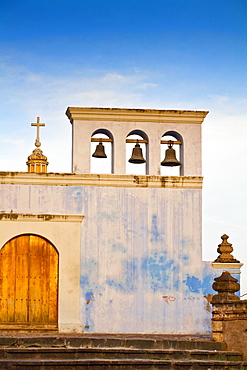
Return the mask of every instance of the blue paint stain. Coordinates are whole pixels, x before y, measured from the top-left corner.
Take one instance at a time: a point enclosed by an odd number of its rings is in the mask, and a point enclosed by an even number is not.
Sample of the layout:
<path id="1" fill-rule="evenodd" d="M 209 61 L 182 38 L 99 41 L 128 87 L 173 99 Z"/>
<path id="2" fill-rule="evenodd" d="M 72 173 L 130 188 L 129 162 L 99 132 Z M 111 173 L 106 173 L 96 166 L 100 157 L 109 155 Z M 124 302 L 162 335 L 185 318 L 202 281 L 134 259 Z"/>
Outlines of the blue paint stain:
<path id="1" fill-rule="evenodd" d="M 181 286 L 180 281 L 181 280 L 175 280 L 173 283 L 173 289 L 174 287 L 175 291 L 178 291 L 180 288 L 180 284 Z"/>
<path id="2" fill-rule="evenodd" d="M 182 242 L 180 242 L 182 247 L 185 248 L 189 247 L 191 244 L 191 240 L 185 239 L 185 238 L 180 241 Z"/>
<path id="3" fill-rule="evenodd" d="M 126 253 L 127 249 L 126 248 L 123 244 L 119 243 L 114 243 L 112 246 L 112 250 L 113 252 L 117 251 L 121 251 L 122 253 Z"/>
<path id="4" fill-rule="evenodd" d="M 213 278 L 214 279 L 212 275 L 207 275 L 203 277 L 202 286 L 202 290 L 203 294 L 208 294 L 208 293 L 213 294 L 217 293 L 213 290 L 212 286 L 213 280 L 214 282 Z"/>
<path id="5" fill-rule="evenodd" d="M 157 221 L 157 215 L 153 215 L 152 218 L 151 235 L 151 242 L 157 242 L 161 240 L 161 236 L 158 230 Z"/>
<path id="6" fill-rule="evenodd" d="M 137 289 L 136 285 L 137 275 L 137 264 L 134 258 L 130 261 L 123 261 L 123 268 L 121 276 L 123 276 L 118 278 L 120 279 L 113 279 L 112 280 L 110 276 L 107 276 L 106 283 L 108 285 L 114 288 L 119 291 L 121 291 L 124 293 L 130 293 L 136 290 Z"/>
<path id="7" fill-rule="evenodd" d="M 89 277 L 86 275 L 81 275 L 80 280 L 80 284 L 81 288 L 82 288 L 89 285 Z"/>
<path id="8" fill-rule="evenodd" d="M 96 288 L 94 287 L 96 287 L 98 283 L 97 278 L 97 271 L 98 263 L 94 260 L 93 259 L 87 260 L 83 259 L 82 262 L 84 266 L 83 270 L 88 272 L 85 274 L 81 275 L 80 279 L 80 283 L 81 289 L 85 289 L 86 287 L 88 290 L 88 286 Z"/>
<path id="9" fill-rule="evenodd" d="M 218 269 L 214 269 L 209 262 L 203 262 L 203 272 L 202 287 L 202 291 L 204 295 L 211 294 L 215 294 L 217 293 L 213 290 L 212 285 L 214 281 L 214 278 L 219 276 L 218 273 Z"/>
<path id="10" fill-rule="evenodd" d="M 94 302 L 94 294 L 92 290 L 90 290 L 86 292 L 84 296 L 85 298 L 85 330 L 88 331 L 93 331 L 94 323 L 91 316 L 93 310 Z"/>
<path id="11" fill-rule="evenodd" d="M 178 255 L 178 259 L 181 260 L 182 260 L 183 267 L 184 266 L 188 266 L 189 262 L 189 260 L 190 260 L 188 255 L 181 253 Z"/>
<path id="12" fill-rule="evenodd" d="M 67 189 L 68 195 L 66 198 L 66 209 L 71 209 L 71 205 L 72 206 L 75 212 L 81 213 L 82 211 L 82 191 L 81 187 L 77 186 L 78 187 L 71 187 Z"/>
<path id="13" fill-rule="evenodd" d="M 98 263 L 93 259 L 88 259 L 82 258 L 82 271 L 85 273 L 81 275 L 80 279 L 81 295 L 82 293 L 83 303 L 80 311 L 84 311 L 84 332 L 94 332 L 94 319 L 93 321 L 94 315 L 95 293 L 100 296 L 104 290 L 103 286 L 99 285 L 98 276 Z"/>
<path id="14" fill-rule="evenodd" d="M 202 282 L 196 277 L 194 276 L 190 276 L 188 273 L 186 276 L 186 280 L 183 281 L 187 286 L 189 288 L 190 292 L 196 293 L 200 293 L 201 291 L 202 286 Z"/>
<path id="15" fill-rule="evenodd" d="M 84 296 L 85 296 L 86 301 L 91 300 L 94 296 L 94 294 L 92 290 L 88 291 L 87 291 Z"/>
<path id="16" fill-rule="evenodd" d="M 175 266 L 174 265 L 174 260 L 167 258 L 167 251 L 159 252 L 155 251 L 157 252 L 153 252 L 151 256 L 143 260 L 142 267 L 142 271 L 147 275 L 148 279 L 148 283 L 153 292 L 157 292 L 158 290 L 163 291 L 168 282 L 171 278 L 171 271 L 174 271 Z"/>

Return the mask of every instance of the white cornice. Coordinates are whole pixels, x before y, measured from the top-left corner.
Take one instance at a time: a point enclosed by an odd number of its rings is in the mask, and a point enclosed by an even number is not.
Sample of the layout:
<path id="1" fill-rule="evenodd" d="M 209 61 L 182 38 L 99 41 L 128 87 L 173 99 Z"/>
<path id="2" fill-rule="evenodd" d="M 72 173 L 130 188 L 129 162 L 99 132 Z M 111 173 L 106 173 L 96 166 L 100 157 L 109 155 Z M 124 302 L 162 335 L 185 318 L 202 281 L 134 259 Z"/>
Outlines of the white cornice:
<path id="1" fill-rule="evenodd" d="M 39 173 L 17 172 L 0 172 L 0 184 L 23 185 L 36 185 L 59 186 L 94 186 L 117 187 L 125 187 L 170 188 L 201 189 L 202 187 L 203 178 L 198 176 L 151 176 L 104 174 L 86 174 L 64 173 Z"/>
<path id="2" fill-rule="evenodd" d="M 201 124 L 208 113 L 208 111 L 200 111 L 178 110 L 165 110 L 143 109 L 132 109 L 110 108 L 99 108 L 77 107 L 68 107 L 66 113 L 71 123 L 76 120 L 97 121 L 116 121 L 127 122 L 132 121 L 136 122 L 179 123 L 190 123 Z"/>

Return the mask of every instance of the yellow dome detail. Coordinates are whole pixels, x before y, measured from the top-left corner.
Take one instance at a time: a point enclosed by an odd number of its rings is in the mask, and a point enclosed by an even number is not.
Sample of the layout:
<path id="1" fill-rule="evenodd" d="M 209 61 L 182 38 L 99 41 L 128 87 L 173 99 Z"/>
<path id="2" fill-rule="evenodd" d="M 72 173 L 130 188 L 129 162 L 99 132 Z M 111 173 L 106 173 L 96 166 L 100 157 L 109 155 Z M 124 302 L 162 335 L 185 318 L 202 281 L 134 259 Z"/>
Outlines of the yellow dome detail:
<path id="1" fill-rule="evenodd" d="M 43 153 L 41 149 L 37 148 L 35 148 L 32 153 L 28 158 L 28 160 L 26 163 L 28 167 L 28 172 L 43 172 L 47 173 L 47 169 L 49 162 L 48 164 L 47 158 Z"/>

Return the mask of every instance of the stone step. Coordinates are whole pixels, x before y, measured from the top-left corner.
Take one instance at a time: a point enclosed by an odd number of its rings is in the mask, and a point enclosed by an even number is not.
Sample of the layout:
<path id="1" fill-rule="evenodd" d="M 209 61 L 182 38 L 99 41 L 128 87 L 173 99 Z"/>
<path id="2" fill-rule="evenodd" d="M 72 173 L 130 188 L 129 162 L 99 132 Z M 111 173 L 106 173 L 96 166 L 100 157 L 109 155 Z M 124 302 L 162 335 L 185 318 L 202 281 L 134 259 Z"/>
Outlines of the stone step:
<path id="1" fill-rule="evenodd" d="M 114 370 L 154 369 L 212 370 L 217 369 L 224 370 L 247 370 L 247 362 L 241 361 L 242 357 L 238 352 L 226 351 L 225 344 L 212 341 L 210 336 L 175 335 L 101 334 L 23 334 L 0 334 L 0 370 L 59 370 L 73 369 Z"/>
<path id="2" fill-rule="evenodd" d="M 213 360 L 242 361 L 242 356 L 240 353 L 232 351 L 198 350 L 163 349 L 149 349 L 127 348 L 48 348 L 0 348 L 0 359 L 61 359 L 65 360 L 72 359 L 119 359 L 160 359 L 164 360 L 183 359 Z"/>
<path id="3" fill-rule="evenodd" d="M 125 370 L 144 369 L 149 370 L 168 369 L 199 370 L 197 369 L 206 370 L 246 370 L 247 366 L 247 362 L 233 361 L 194 360 L 166 360 L 134 359 L 91 359 L 55 360 L 44 360 L 39 359 L 33 360 L 28 359 L 18 360 L 0 359 L 0 369 L 5 370 L 63 370 L 67 369 L 74 370 L 86 369 L 95 370 Z"/>
<path id="4" fill-rule="evenodd" d="M 179 335 L 158 335 L 119 334 L 91 334 L 93 335 L 81 334 L 74 335 L 72 334 L 39 334 L 26 335 L 15 334 L 0 334 L 0 347 L 41 347 L 86 348 L 134 348 L 159 349 L 202 350 L 215 350 L 219 351 L 226 350 L 226 344 L 212 341 L 211 336 Z"/>

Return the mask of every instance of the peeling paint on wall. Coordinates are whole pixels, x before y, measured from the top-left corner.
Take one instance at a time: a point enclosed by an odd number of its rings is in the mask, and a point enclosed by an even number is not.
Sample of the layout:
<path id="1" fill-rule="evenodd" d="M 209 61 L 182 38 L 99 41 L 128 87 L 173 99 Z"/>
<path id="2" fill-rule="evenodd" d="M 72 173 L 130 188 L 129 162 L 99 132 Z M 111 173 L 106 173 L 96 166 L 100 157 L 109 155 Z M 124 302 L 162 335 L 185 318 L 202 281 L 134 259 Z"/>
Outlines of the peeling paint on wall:
<path id="1" fill-rule="evenodd" d="M 158 241 L 162 240 L 162 234 L 158 231 L 157 216 L 158 215 L 153 215 L 152 218 L 152 225 L 150 233 L 151 235 L 151 242 L 160 242 Z"/>
<path id="2" fill-rule="evenodd" d="M 133 188 L 85 186 L 64 187 L 56 186 L 45 186 L 3 185 L 0 189 L 2 211 L 16 213 L 35 214 L 80 215 L 84 217 L 81 229 L 81 245 L 80 308 L 82 324 L 86 332 L 110 332 L 189 333 L 197 332 L 206 333 L 211 331 L 210 312 L 205 309 L 208 303 L 204 297 L 212 293 L 211 285 L 216 272 L 209 265 L 205 266 L 201 260 L 201 190 L 161 188 Z"/>
<path id="3" fill-rule="evenodd" d="M 152 251 L 151 256 L 143 259 L 142 270 L 146 272 L 148 277 L 148 283 L 150 287 L 153 292 L 157 292 L 159 290 L 164 290 L 164 288 L 171 276 L 171 272 L 174 268 L 174 260 L 167 258 L 167 251 Z"/>
<path id="4" fill-rule="evenodd" d="M 85 299 L 86 303 L 85 308 L 85 331 L 87 331 L 87 329 L 90 329 L 90 331 L 94 330 L 94 322 L 93 322 L 91 313 L 93 309 L 94 299 L 94 295 L 93 291 L 90 290 L 85 293 Z"/>
<path id="5" fill-rule="evenodd" d="M 196 277 L 194 276 L 190 276 L 188 273 L 186 276 L 186 279 L 183 281 L 186 285 L 190 291 L 191 292 L 196 293 L 200 293 L 202 285 L 201 281 Z"/>
<path id="6" fill-rule="evenodd" d="M 124 293 L 129 293 L 135 291 L 137 288 L 136 284 L 137 268 L 137 263 L 135 259 L 130 260 L 132 261 L 123 261 L 123 266 L 122 270 L 117 278 L 112 278 L 111 275 L 107 275 L 106 282 L 106 284 L 113 288 L 117 290 L 119 290 Z"/>

